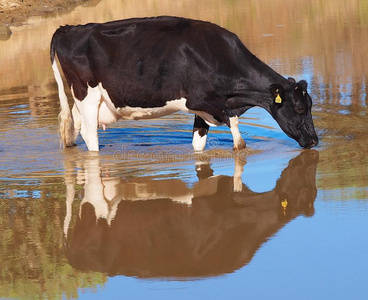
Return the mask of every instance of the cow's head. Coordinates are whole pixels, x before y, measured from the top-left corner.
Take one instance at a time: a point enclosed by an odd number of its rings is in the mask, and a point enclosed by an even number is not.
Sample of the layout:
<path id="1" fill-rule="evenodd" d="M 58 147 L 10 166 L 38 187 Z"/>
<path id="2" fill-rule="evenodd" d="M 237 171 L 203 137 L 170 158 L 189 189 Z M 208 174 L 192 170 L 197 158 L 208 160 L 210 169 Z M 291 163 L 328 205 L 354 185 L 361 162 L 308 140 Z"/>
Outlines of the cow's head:
<path id="1" fill-rule="evenodd" d="M 312 104 L 312 100 L 307 91 L 307 83 L 303 80 L 297 83 L 293 78 L 289 78 L 289 83 L 286 88 L 279 84 L 273 84 L 270 86 L 270 90 L 273 100 L 270 106 L 270 113 L 280 126 L 283 131 L 290 137 L 296 140 L 302 148 L 312 148 L 318 144 L 318 138 L 316 134 L 311 112 Z"/>

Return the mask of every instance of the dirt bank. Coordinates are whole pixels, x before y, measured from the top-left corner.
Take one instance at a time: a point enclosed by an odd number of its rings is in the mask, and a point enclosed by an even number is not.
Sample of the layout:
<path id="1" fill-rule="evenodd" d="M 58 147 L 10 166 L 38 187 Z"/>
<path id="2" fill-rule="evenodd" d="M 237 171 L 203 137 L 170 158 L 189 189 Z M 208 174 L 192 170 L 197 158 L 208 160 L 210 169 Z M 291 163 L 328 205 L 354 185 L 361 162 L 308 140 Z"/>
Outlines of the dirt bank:
<path id="1" fill-rule="evenodd" d="M 15 26 L 24 24 L 29 17 L 37 15 L 43 15 L 61 12 L 71 10 L 82 3 L 88 0 L 0 0 L 0 25 Z"/>

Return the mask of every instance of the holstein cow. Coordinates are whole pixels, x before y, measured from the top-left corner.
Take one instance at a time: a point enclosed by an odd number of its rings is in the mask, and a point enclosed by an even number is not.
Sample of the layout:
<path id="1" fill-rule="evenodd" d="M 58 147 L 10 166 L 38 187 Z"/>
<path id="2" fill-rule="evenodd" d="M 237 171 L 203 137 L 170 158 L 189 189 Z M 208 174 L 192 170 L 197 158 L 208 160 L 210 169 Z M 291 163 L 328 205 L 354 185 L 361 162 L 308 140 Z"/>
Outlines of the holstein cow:
<path id="1" fill-rule="evenodd" d="M 238 118 L 251 107 L 258 106 L 267 110 L 278 123 L 284 132 L 299 143 L 301 147 L 310 148 L 318 144 L 311 113 L 312 101 L 307 91 L 307 83 L 303 81 L 297 82 L 293 78 L 286 79 L 258 59 L 247 49 L 236 35 L 212 23 L 182 18 L 162 17 L 121 20 L 102 24 L 92 23 L 84 25 L 60 27 L 54 34 L 51 43 L 50 56 L 54 73 L 58 86 L 61 106 L 60 121 L 60 135 L 64 147 L 73 146 L 80 131 L 90 151 L 98 151 L 99 147 L 97 130 L 98 126 L 103 127 L 120 119 L 150 119 L 182 111 L 195 114 L 193 134 L 193 146 L 195 150 L 204 150 L 209 126 L 228 125 L 231 131 L 234 143 L 234 149 L 243 149 L 245 145 L 238 128 Z M 74 105 L 71 113 L 55 58 L 56 54 L 74 99 Z"/>

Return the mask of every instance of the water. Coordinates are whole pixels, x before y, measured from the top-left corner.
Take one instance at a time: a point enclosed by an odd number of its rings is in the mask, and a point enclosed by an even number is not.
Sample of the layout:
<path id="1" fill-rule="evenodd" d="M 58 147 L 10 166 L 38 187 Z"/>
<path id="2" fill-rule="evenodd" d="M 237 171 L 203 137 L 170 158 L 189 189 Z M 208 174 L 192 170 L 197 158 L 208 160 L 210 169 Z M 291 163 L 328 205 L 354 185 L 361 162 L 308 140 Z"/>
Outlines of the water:
<path id="1" fill-rule="evenodd" d="M 12 37 L 0 43 L 0 297 L 15 299 L 51 298 L 204 299 L 274 298 L 295 299 L 367 299 L 366 279 L 368 274 L 368 212 L 367 105 L 366 50 L 368 43 L 368 4 L 364 1 L 195 1 L 129 1 L 91 1 L 69 13 L 43 18 L 32 18 L 26 26 L 12 28 Z M 242 117 L 240 130 L 250 149 L 233 155 L 231 135 L 226 127 L 211 128 L 207 152 L 199 156 L 191 151 L 192 115 L 178 114 L 155 120 L 118 123 L 100 134 L 101 151 L 98 155 L 88 153 L 82 139 L 74 149 L 60 150 L 57 132 L 58 98 L 49 60 L 48 47 L 53 32 L 61 25 L 83 23 L 152 15 L 176 15 L 212 21 L 236 33 L 252 52 L 283 75 L 307 80 L 309 92 L 314 100 L 313 115 L 321 144 L 314 150 L 303 150 L 283 133 L 275 122 L 262 109 L 251 109 Z"/>

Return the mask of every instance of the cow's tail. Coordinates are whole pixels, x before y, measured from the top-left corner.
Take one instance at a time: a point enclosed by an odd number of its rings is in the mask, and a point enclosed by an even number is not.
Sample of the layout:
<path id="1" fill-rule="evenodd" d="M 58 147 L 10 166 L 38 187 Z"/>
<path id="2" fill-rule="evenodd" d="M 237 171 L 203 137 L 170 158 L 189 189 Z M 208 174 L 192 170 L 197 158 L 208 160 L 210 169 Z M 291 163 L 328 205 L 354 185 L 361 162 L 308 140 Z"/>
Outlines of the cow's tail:
<path id="1" fill-rule="evenodd" d="M 54 76 L 58 86 L 58 91 L 60 102 L 60 106 L 61 110 L 59 114 L 59 124 L 60 142 L 63 148 L 75 145 L 75 138 L 76 140 L 74 129 L 74 123 L 70 108 L 69 106 L 67 97 L 65 92 L 64 87 L 63 81 L 57 64 L 55 55 L 57 54 L 55 48 L 55 44 L 57 39 L 57 35 L 61 33 L 59 28 L 55 33 L 52 39 L 50 47 L 50 57 L 54 74 Z"/>

